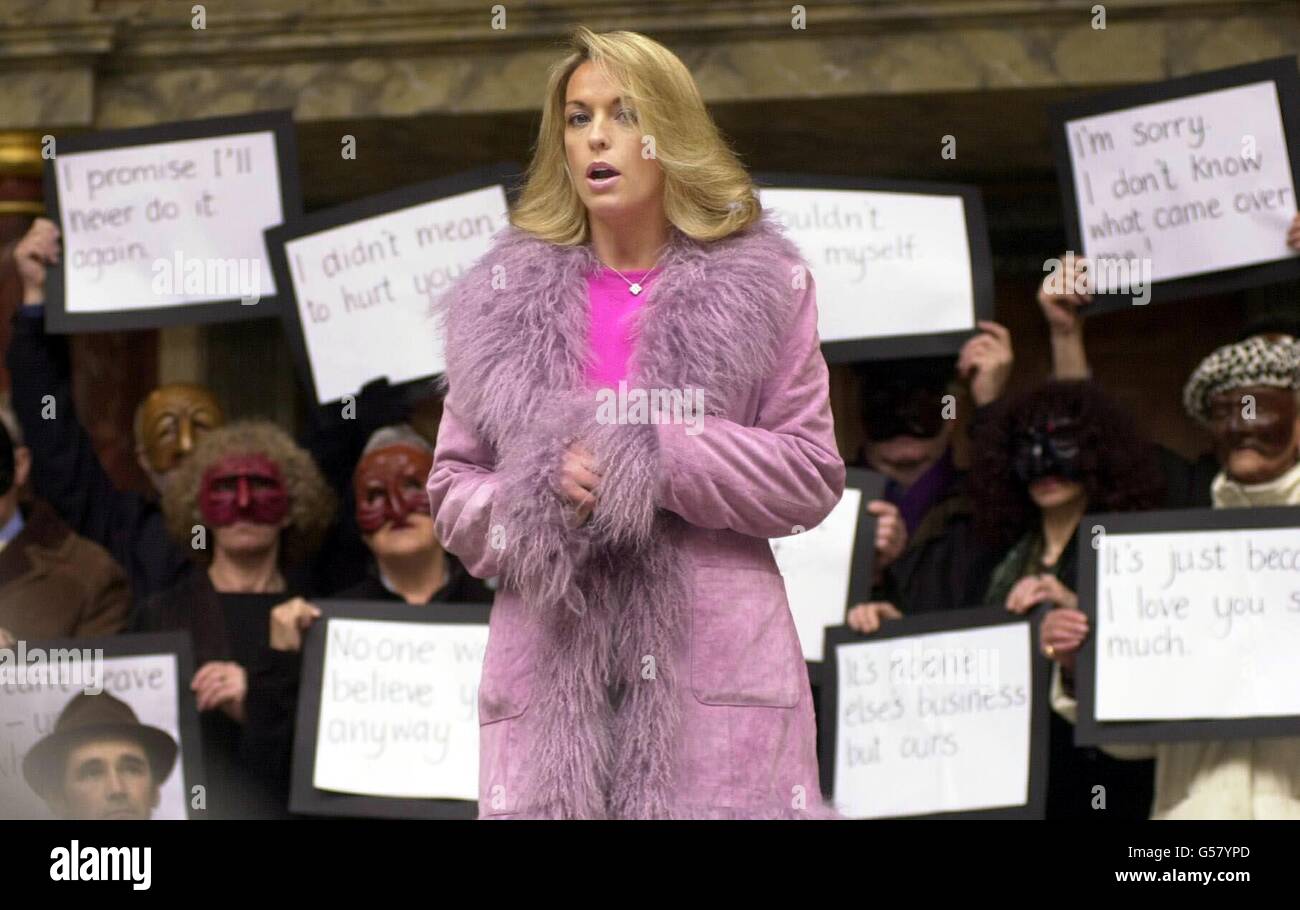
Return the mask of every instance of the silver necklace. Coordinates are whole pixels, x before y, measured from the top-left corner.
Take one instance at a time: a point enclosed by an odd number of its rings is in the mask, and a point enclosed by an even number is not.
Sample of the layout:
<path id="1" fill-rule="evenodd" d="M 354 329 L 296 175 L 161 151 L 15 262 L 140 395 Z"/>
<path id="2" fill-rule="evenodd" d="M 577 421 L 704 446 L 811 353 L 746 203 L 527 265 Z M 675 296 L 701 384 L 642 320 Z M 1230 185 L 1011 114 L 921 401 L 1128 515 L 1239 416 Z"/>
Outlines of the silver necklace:
<path id="1" fill-rule="evenodd" d="M 639 282 L 633 282 L 616 269 L 606 264 L 598 258 L 597 261 L 612 271 L 628 284 L 628 289 L 634 296 L 640 294 L 644 288 Z M 662 257 L 662 253 L 666 246 L 660 248 L 660 254 L 653 266 L 642 277 L 642 281 L 647 280 L 653 272 L 659 265 L 659 261 Z"/>

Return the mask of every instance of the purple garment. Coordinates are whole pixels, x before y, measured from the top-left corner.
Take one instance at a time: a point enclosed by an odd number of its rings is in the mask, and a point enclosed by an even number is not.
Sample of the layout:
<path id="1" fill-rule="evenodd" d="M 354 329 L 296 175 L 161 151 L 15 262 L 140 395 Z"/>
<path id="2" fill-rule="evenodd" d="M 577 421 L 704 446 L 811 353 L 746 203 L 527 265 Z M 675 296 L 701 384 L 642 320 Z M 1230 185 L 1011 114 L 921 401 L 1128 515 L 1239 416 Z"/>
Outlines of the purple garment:
<path id="1" fill-rule="evenodd" d="M 887 482 L 883 495 L 885 499 L 898 507 L 906 526 L 909 537 L 913 536 L 925 516 L 936 502 L 943 496 L 957 475 L 950 448 L 945 450 L 940 458 L 908 488 L 904 491 L 901 485 L 891 480 Z"/>
<path id="2" fill-rule="evenodd" d="M 825 363 L 819 346 L 814 286 L 795 248 L 767 214 L 747 231 L 705 244 L 674 230 L 654 292 L 641 307 L 629 388 L 703 390 L 703 425 L 602 421 L 583 379 L 589 361 L 587 276 L 596 264 L 588 246 L 559 247 L 510 227 L 442 299 L 448 387 L 428 489 L 439 539 L 477 578 L 500 576 L 479 692 L 481 817 L 571 818 L 806 818 L 833 815 L 820 798 L 813 706 L 798 636 L 768 539 L 820 524 L 842 496 L 846 472 L 836 446 Z M 574 529 L 554 483 L 566 446 L 583 439 L 604 471 L 592 520 Z M 501 289 L 494 273 L 528 277 Z"/>

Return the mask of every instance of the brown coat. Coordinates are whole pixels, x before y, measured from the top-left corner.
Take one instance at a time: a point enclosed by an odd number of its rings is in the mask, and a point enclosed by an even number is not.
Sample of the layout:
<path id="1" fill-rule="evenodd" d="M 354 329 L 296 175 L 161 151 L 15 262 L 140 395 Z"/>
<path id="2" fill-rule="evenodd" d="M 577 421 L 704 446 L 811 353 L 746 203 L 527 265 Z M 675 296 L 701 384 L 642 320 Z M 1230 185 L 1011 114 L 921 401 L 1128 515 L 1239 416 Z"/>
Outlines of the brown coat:
<path id="1" fill-rule="evenodd" d="M 39 502 L 24 511 L 25 524 L 21 532 L 0 551 L 0 626 L 19 640 L 89 637 L 114 634 L 125 628 L 130 608 L 130 595 L 127 577 L 105 549 L 73 533 L 46 504 Z"/>

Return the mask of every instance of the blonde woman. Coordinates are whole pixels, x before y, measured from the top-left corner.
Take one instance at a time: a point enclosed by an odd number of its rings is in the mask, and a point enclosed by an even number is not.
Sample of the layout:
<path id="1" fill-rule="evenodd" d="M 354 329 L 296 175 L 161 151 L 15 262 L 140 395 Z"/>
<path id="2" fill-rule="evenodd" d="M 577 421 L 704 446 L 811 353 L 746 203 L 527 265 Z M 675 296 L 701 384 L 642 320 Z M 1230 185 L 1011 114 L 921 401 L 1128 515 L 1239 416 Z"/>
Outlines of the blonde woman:
<path id="1" fill-rule="evenodd" d="M 820 801 L 811 692 L 784 587 L 766 540 L 818 525 L 841 497 L 845 476 L 833 432 L 812 281 L 795 248 L 761 210 L 749 178 L 718 132 L 686 67 L 669 50 L 639 34 L 575 31 L 572 51 L 551 73 L 535 152 L 510 228 L 443 299 L 448 392 L 428 488 L 440 540 L 478 577 L 500 576 L 480 689 L 480 813 L 483 817 L 632 818 L 816 817 L 831 814 Z"/>

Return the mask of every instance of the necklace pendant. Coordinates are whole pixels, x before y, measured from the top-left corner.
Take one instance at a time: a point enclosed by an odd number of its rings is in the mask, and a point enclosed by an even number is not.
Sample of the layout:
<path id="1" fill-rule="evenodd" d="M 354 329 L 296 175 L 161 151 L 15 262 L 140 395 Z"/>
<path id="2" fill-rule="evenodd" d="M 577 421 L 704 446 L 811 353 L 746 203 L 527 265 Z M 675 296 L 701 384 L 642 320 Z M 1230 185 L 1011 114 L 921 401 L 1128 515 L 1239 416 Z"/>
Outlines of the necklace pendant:
<path id="1" fill-rule="evenodd" d="M 629 287 L 629 291 L 634 295 L 639 295 L 643 288 L 639 283 L 632 283 Z"/>

